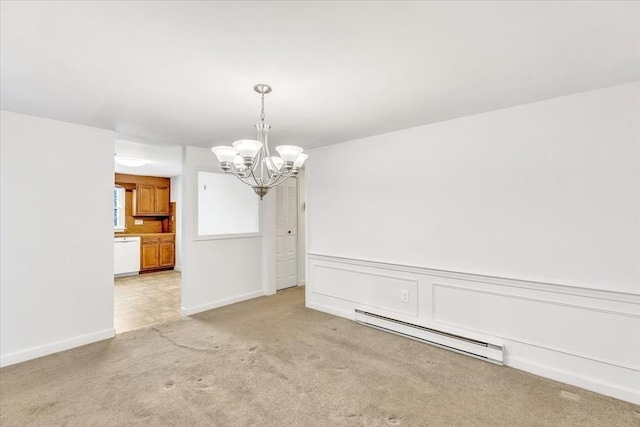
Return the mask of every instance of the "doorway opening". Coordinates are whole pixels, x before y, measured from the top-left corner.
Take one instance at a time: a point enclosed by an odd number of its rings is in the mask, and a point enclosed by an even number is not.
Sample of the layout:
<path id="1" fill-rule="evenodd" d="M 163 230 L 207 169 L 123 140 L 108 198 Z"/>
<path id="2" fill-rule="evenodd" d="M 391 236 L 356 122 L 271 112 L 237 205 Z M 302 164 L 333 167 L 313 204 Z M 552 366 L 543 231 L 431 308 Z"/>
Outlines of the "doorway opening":
<path id="1" fill-rule="evenodd" d="M 114 281 L 114 328 L 118 334 L 124 332 L 163 322 L 181 317 L 181 273 L 174 270 L 168 270 L 123 277 L 116 277 Z"/>
<path id="2" fill-rule="evenodd" d="M 117 334 L 181 317 L 182 282 L 181 267 L 182 151 L 181 147 L 156 146 L 121 140 L 116 140 L 114 188 L 114 327 Z M 131 160 L 137 160 L 136 167 Z M 121 163 L 122 158 L 128 160 Z"/>

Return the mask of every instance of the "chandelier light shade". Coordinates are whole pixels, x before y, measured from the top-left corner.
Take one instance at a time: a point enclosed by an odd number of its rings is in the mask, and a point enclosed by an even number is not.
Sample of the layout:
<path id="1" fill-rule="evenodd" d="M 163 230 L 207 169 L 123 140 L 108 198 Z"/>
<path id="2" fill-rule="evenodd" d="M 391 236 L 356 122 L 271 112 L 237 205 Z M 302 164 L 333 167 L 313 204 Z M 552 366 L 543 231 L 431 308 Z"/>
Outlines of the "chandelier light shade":
<path id="1" fill-rule="evenodd" d="M 255 125 L 257 136 L 256 140 L 246 139 L 233 142 L 231 146 L 217 146 L 210 148 L 216 156 L 224 173 L 231 173 L 247 185 L 251 186 L 261 199 L 267 194 L 270 189 L 280 184 L 290 177 L 296 176 L 307 158 L 301 147 L 290 145 L 281 145 L 276 147 L 276 151 L 281 156 L 272 156 L 269 149 L 267 136 L 271 126 L 265 123 L 264 102 L 264 96 L 272 91 L 271 87 L 265 84 L 258 84 L 254 86 L 254 90 L 261 95 L 261 107 L 260 122 Z"/>
<path id="2" fill-rule="evenodd" d="M 227 146 L 219 146 L 211 148 L 212 150 L 219 160 L 220 162 L 225 163 L 233 162 L 238 155 L 237 151 L 233 147 Z"/>
<path id="3" fill-rule="evenodd" d="M 303 164 L 308 157 L 308 155 L 303 153 L 301 153 L 298 157 L 294 163 L 294 169 L 297 168 L 299 169 Z"/>

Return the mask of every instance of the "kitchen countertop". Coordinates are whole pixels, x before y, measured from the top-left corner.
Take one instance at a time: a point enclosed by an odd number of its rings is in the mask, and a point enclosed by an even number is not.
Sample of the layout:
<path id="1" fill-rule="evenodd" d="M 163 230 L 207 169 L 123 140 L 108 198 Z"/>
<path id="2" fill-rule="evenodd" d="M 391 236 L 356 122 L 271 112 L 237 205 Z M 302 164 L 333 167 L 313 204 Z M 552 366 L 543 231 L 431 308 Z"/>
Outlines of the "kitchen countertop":
<path id="1" fill-rule="evenodd" d="M 115 232 L 114 237 L 146 237 L 165 236 L 173 236 L 176 234 L 171 232 L 166 232 L 164 233 L 116 233 Z"/>

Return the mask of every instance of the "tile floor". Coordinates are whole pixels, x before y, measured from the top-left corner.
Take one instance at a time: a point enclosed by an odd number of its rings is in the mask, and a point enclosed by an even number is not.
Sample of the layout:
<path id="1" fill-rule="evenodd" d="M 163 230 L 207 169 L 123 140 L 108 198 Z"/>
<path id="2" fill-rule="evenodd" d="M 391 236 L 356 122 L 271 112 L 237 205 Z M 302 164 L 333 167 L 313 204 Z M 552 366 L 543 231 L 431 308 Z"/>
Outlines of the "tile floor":
<path id="1" fill-rule="evenodd" d="M 114 293 L 115 297 L 114 306 L 114 319 L 116 334 L 180 317 L 181 297 L 181 276 L 179 272 L 172 270 L 119 278 L 115 279 Z"/>

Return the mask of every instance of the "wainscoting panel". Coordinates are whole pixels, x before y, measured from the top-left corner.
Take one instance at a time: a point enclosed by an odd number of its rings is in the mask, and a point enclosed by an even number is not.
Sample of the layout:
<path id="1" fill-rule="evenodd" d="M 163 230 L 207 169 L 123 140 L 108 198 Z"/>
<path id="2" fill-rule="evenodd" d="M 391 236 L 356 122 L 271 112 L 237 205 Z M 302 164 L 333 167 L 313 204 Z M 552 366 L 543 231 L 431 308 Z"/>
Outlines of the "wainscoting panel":
<path id="1" fill-rule="evenodd" d="M 595 299 L 591 305 L 574 304 L 559 302 L 550 297 L 543 299 L 533 296 L 524 296 L 507 292 L 497 292 L 484 289 L 476 283 L 477 288 L 444 284 L 442 280 L 432 282 L 433 321 L 538 346 L 633 368 L 640 370 L 640 347 L 635 339 L 624 339 L 615 331 L 640 331 L 640 316 L 618 311 L 600 309 Z M 610 352 L 612 348 L 618 349 L 615 353 Z"/>
<path id="2" fill-rule="evenodd" d="M 309 274 L 315 284 L 314 293 L 382 309 L 406 316 L 417 316 L 417 297 L 418 287 L 417 278 L 391 272 L 375 271 L 367 267 L 345 268 L 340 266 L 318 263 L 312 263 Z M 407 291 L 407 302 L 401 302 L 401 291 Z"/>
<path id="3" fill-rule="evenodd" d="M 365 308 L 378 314 L 474 338 L 481 336 L 498 338 L 504 343 L 505 365 L 628 401 L 640 404 L 640 295 L 484 276 L 326 256 L 308 254 L 307 307 L 353 319 L 357 308 Z M 409 303 L 400 302 L 400 290 L 409 291 Z"/>

